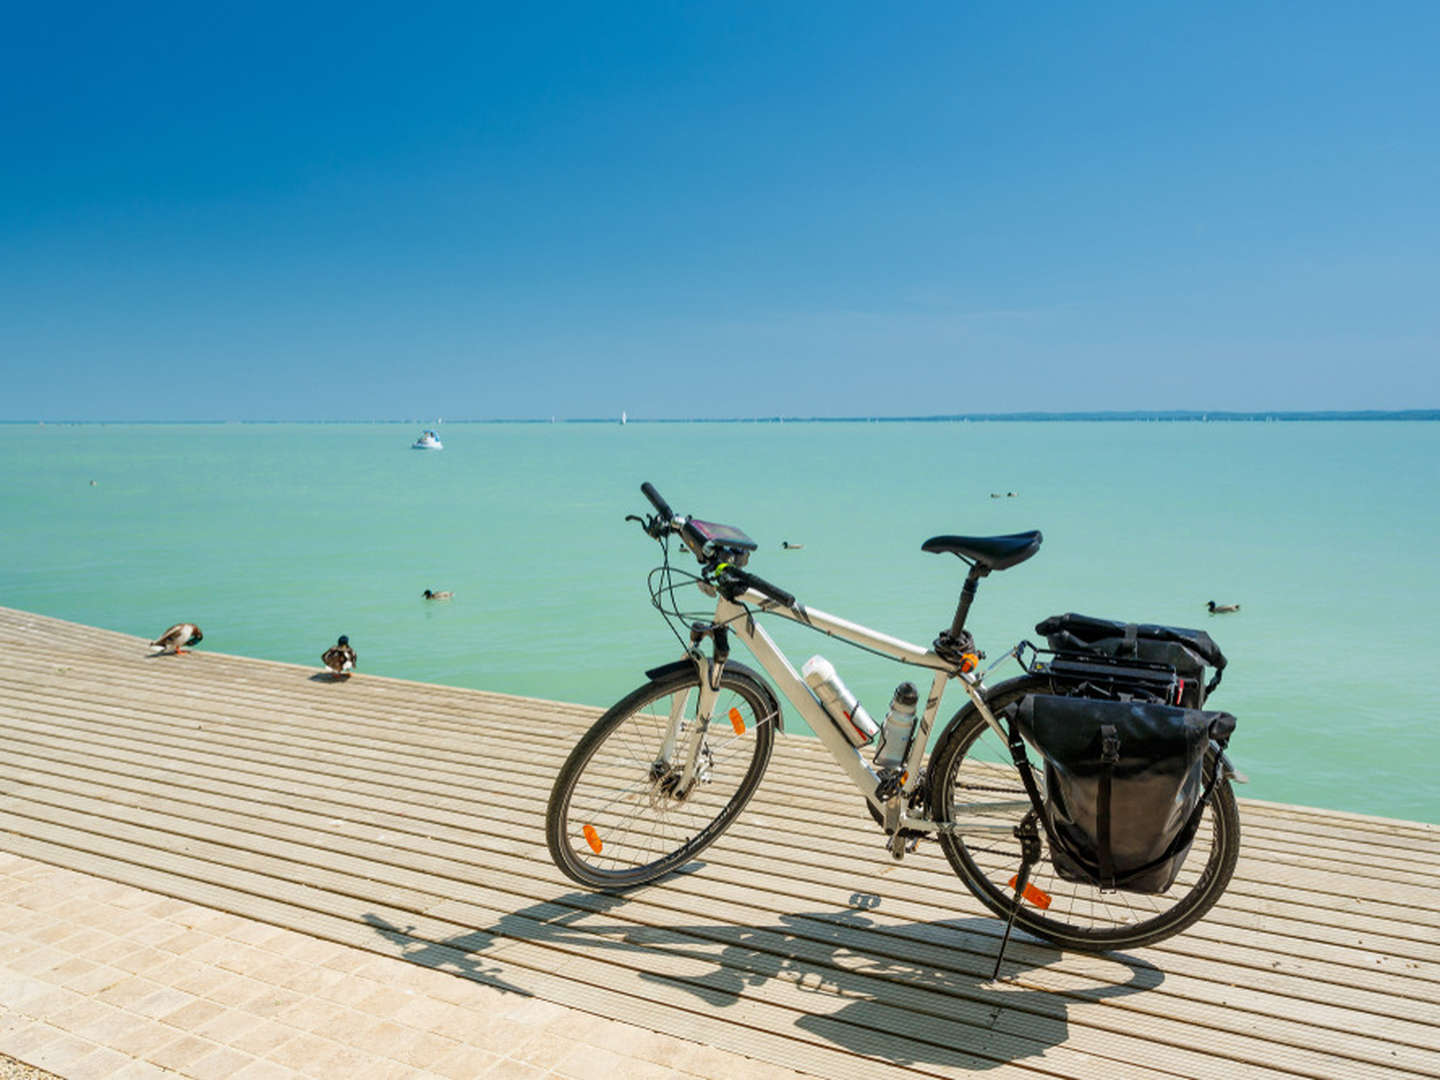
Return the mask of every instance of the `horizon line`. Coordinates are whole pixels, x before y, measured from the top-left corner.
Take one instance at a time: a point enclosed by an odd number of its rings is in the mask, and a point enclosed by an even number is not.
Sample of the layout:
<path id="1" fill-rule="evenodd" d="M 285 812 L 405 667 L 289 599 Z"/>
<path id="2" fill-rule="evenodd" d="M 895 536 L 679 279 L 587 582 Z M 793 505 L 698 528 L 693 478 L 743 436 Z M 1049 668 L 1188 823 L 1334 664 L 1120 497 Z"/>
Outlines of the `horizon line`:
<path id="1" fill-rule="evenodd" d="M 777 414 L 747 417 L 623 417 L 618 416 L 546 417 L 465 417 L 447 420 L 409 417 L 324 419 L 316 418 L 273 418 L 251 419 L 217 418 L 32 418 L 0 419 L 0 425 L 110 425 L 139 424 L 172 425 L 295 424 L 549 424 L 762 423 L 949 423 L 972 422 L 1289 422 L 1320 421 L 1440 421 L 1440 408 L 1395 410 L 1084 410 L 1060 412 L 1037 411 L 914 415 L 794 416 Z"/>

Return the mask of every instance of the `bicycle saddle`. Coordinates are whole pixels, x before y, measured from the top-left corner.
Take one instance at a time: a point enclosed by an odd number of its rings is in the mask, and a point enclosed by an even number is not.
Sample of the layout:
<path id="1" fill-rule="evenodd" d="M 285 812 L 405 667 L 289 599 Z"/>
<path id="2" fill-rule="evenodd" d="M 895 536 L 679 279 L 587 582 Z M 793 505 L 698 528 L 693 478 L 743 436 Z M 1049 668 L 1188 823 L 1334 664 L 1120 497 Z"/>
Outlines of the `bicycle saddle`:
<path id="1" fill-rule="evenodd" d="M 933 537 L 922 544 L 922 551 L 934 553 L 952 553 L 965 560 L 982 566 L 987 571 L 1006 569 L 1028 559 L 1037 552 L 1043 539 L 1041 531 L 1033 530 L 1024 533 L 987 537 L 971 537 L 948 535 Z"/>

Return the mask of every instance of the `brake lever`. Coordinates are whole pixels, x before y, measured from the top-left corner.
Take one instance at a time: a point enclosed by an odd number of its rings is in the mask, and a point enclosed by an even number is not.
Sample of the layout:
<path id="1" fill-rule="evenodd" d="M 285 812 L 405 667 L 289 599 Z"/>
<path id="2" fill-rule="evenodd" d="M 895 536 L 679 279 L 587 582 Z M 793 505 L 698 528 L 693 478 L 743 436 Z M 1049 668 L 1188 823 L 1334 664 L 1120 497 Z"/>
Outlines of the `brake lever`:
<path id="1" fill-rule="evenodd" d="M 625 518 L 627 522 L 634 521 L 641 525 L 643 531 L 653 539 L 660 539 L 665 531 L 663 522 L 655 515 L 648 515 L 644 518 L 629 513 Z"/>

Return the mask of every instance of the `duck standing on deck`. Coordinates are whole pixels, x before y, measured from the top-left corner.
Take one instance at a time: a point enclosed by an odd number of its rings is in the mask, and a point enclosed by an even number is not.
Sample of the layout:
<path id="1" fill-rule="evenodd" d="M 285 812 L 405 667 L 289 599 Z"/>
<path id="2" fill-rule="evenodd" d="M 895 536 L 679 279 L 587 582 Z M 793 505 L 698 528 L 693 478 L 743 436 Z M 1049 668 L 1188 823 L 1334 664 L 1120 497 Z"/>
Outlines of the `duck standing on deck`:
<path id="1" fill-rule="evenodd" d="M 354 649 L 350 646 L 348 636 L 342 634 L 338 639 L 336 644 L 322 654 L 322 661 L 331 672 L 334 678 L 348 678 L 357 662 L 357 655 Z"/>
<path id="2" fill-rule="evenodd" d="M 193 646 L 203 640 L 203 634 L 197 625 L 188 622 L 173 625 L 149 644 L 153 647 L 158 647 L 162 653 L 182 654 L 186 651 L 184 646 Z"/>

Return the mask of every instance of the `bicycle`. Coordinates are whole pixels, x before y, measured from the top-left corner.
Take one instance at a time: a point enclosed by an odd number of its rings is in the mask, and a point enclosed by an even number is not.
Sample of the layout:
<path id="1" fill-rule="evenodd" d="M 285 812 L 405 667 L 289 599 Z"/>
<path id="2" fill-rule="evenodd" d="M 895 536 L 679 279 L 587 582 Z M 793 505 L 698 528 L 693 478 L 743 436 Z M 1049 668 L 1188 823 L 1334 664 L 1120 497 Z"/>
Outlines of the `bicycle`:
<path id="1" fill-rule="evenodd" d="M 1181 876 L 1162 894 L 1122 892 L 1060 876 L 1048 856 L 1055 842 L 1037 793 L 1035 777 L 1044 773 L 1009 715 L 1025 695 L 1050 692 L 1053 680 L 1035 645 L 1023 640 L 981 672 L 982 654 L 964 626 L 981 577 L 1018 565 L 1039 551 L 1039 531 L 992 537 L 939 536 L 924 542 L 922 551 L 954 554 L 969 566 L 952 622 L 927 649 L 802 604 L 790 593 L 743 568 L 758 545 L 737 528 L 676 515 L 650 483 L 641 486 L 657 514 L 629 517 L 662 546 L 663 560 L 650 579 L 652 603 L 672 622 L 687 623 L 684 658 L 646 671 L 647 681 L 603 714 L 574 747 L 556 777 L 546 812 L 547 845 L 557 865 L 572 880 L 595 889 L 619 891 L 656 880 L 678 869 L 720 837 L 748 803 L 765 771 L 783 714 L 772 683 L 804 720 L 857 788 L 897 860 L 928 836 L 937 839 L 956 874 L 983 905 L 1006 922 L 1000 959 L 1014 924 L 1058 946 L 1092 951 L 1144 946 L 1180 933 L 1205 915 L 1228 887 L 1239 852 L 1239 818 L 1223 748 L 1211 741 L 1204 762 L 1205 796 L 1195 812 L 1197 825 Z M 901 765 L 875 768 L 861 755 L 862 737 L 849 714 L 832 715 L 758 623 L 756 615 L 779 616 L 933 675 Z M 949 720 L 925 763 L 926 752 L 944 689 L 958 681 L 970 700 Z M 706 620 L 680 610 L 674 594 L 692 584 L 716 604 Z M 670 563 L 670 539 L 678 536 L 701 566 L 699 575 L 678 571 Z M 732 636 L 743 642 L 769 679 L 729 657 Z M 1019 676 L 987 688 L 984 677 L 1011 658 L 1023 669 Z"/>

